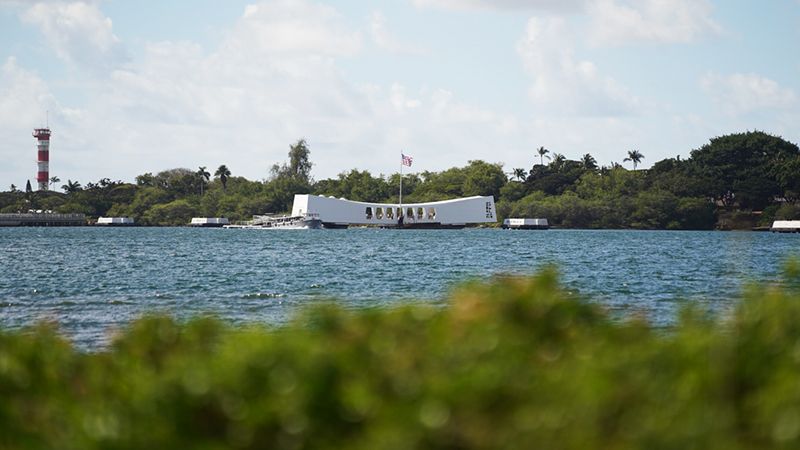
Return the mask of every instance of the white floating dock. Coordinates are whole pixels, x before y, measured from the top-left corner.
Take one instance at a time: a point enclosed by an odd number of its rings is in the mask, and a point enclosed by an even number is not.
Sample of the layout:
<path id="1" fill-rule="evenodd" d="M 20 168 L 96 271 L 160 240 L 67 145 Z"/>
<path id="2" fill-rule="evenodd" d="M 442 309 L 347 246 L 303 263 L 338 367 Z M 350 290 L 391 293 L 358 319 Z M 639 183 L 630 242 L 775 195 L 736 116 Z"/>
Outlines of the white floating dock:
<path id="1" fill-rule="evenodd" d="M 134 219 L 127 217 L 99 217 L 95 225 L 108 226 L 130 226 L 134 225 Z"/>
<path id="2" fill-rule="evenodd" d="M 502 228 L 507 229 L 536 230 L 545 230 L 549 229 L 549 224 L 547 219 L 515 218 L 509 218 L 504 220 Z"/>
<path id="3" fill-rule="evenodd" d="M 222 227 L 229 224 L 229 219 L 222 217 L 223 218 L 215 217 L 196 217 L 191 219 L 189 226 L 196 227 Z"/>
<path id="4" fill-rule="evenodd" d="M 781 220 L 777 221 L 774 221 L 770 231 L 774 232 L 789 233 L 795 233 L 800 232 L 800 220 Z"/>

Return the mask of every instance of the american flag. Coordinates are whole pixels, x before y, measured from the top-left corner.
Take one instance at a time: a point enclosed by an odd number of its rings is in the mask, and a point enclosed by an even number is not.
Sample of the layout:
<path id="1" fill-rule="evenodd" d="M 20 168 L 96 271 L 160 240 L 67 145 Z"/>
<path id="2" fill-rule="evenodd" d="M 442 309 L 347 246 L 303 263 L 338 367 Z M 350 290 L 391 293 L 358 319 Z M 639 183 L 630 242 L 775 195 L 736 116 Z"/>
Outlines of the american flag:
<path id="1" fill-rule="evenodd" d="M 402 161 L 402 165 L 404 165 L 410 167 L 412 166 L 413 159 L 412 157 L 401 153 Z"/>

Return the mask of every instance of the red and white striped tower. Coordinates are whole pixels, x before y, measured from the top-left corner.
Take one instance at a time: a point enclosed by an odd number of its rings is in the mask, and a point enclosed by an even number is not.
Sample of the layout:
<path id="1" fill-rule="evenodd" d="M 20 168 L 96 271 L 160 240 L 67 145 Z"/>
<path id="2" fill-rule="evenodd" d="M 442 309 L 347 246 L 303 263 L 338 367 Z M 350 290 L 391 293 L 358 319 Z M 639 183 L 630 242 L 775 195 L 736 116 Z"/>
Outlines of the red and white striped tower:
<path id="1" fill-rule="evenodd" d="M 40 128 L 34 130 L 33 136 L 37 138 L 38 158 L 38 172 L 37 174 L 38 190 L 43 191 L 48 190 L 49 182 L 49 148 L 51 132 L 49 128 Z"/>

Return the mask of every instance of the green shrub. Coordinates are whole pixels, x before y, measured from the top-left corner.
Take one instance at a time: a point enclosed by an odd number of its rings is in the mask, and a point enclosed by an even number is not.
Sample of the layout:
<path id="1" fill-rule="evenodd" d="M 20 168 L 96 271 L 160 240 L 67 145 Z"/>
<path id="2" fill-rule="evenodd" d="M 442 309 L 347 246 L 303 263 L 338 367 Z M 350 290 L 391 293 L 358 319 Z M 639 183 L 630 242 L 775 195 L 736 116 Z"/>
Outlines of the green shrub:
<path id="1" fill-rule="evenodd" d="M 144 317 L 130 324 L 107 349 L 95 352 L 78 351 L 50 325 L 40 325 L 25 330 L 0 332 L 0 449 L 37 448 L 81 449 L 202 448 L 317 448 L 388 449 L 399 448 L 700 449 L 797 448 L 800 443 L 800 268 L 790 264 L 783 287 L 750 288 L 724 320 L 690 308 L 683 311 L 669 330 L 656 329 L 641 319 L 613 319 L 598 306 L 561 289 L 552 270 L 530 278 L 499 278 L 487 283 L 472 282 L 451 293 L 446 307 L 420 306 L 350 311 L 332 304 L 313 307 L 284 327 L 232 326 L 216 319 L 200 318 L 181 324 L 168 317 Z"/>

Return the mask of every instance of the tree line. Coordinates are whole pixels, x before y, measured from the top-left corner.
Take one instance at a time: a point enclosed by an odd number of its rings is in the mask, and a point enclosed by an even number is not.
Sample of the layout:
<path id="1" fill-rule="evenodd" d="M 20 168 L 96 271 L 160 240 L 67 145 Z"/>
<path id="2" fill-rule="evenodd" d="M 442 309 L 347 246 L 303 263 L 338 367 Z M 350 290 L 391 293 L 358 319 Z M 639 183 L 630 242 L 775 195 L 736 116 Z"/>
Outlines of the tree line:
<path id="1" fill-rule="evenodd" d="M 498 217 L 546 217 L 554 226 L 584 228 L 699 229 L 741 228 L 770 223 L 773 219 L 800 219 L 800 150 L 797 145 L 779 137 L 758 131 L 719 136 L 691 152 L 689 159 L 669 158 L 656 162 L 647 170 L 637 168 L 646 157 L 638 150 L 630 150 L 622 161 L 631 163 L 632 171 L 617 163 L 601 167 L 590 153 L 574 161 L 541 146 L 531 153 L 531 168 L 514 168 L 507 173 L 502 164 L 475 160 L 462 167 L 455 167 L 439 172 L 426 171 L 403 175 L 403 197 L 408 203 L 434 201 L 474 195 L 492 195 L 497 200 Z M 180 168 L 138 175 L 133 183 L 104 179 L 84 185 L 70 179 L 61 187 L 65 193 L 20 191 L 14 187 L 0 194 L 0 212 L 16 212 L 31 209 L 44 209 L 67 213 L 83 213 L 90 217 L 107 216 L 128 216 L 145 225 L 183 225 L 196 216 L 227 217 L 233 220 L 244 220 L 255 214 L 287 212 L 291 209 L 294 194 L 319 194 L 369 202 L 397 202 L 400 174 L 378 175 L 355 169 L 341 173 L 336 177 L 316 181 L 311 176 L 312 163 L 308 143 L 302 139 L 290 146 L 287 161 L 272 166 L 266 179 L 255 182 L 235 175 L 223 164 L 212 173 L 204 165 L 195 170 Z"/>

